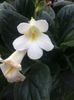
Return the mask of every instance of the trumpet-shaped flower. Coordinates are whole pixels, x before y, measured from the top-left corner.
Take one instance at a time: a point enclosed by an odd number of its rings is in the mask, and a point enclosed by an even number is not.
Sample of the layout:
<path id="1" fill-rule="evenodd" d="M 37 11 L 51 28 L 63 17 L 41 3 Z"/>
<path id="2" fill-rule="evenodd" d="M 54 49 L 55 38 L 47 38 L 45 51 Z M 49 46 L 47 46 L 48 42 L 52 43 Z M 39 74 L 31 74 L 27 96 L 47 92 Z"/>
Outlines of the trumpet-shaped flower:
<path id="1" fill-rule="evenodd" d="M 1 63 L 2 61 L 2 64 L 0 64 L 0 68 L 2 71 L 4 75 L 7 80 L 7 81 L 12 83 L 15 82 L 24 81 L 25 77 L 24 75 L 19 72 L 22 70 L 22 69 L 20 64 L 26 52 L 24 51 L 15 51 L 13 54 L 6 59 L 4 60 L 3 61 L 1 57 L 0 60 Z"/>
<path id="2" fill-rule="evenodd" d="M 47 37 L 49 36 L 43 33 L 46 32 L 48 29 L 48 24 L 46 20 L 37 20 L 37 21 L 32 18 L 29 22 L 30 23 L 26 23 L 24 22 L 20 23 L 17 27 L 18 32 L 22 34 L 23 34 L 23 35 L 17 38 L 13 41 L 13 45 L 16 50 L 19 51 L 26 50 L 27 54 L 28 54 L 29 58 L 33 59 L 37 59 L 41 58 L 41 57 L 43 54 L 43 50 L 47 51 L 51 51 L 54 47 L 54 46 L 51 41 L 49 37 Z"/>

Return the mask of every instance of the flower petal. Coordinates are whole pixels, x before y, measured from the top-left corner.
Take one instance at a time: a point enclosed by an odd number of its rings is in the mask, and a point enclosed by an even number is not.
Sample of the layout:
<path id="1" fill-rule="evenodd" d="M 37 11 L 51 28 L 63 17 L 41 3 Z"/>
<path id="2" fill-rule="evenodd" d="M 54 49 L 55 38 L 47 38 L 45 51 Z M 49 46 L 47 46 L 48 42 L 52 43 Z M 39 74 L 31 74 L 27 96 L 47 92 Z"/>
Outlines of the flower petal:
<path id="1" fill-rule="evenodd" d="M 47 36 L 49 35 L 43 34 L 42 34 L 40 38 L 37 42 L 40 48 L 44 49 L 46 51 L 51 51 L 54 47 L 54 46 L 51 41 L 49 37 Z"/>
<path id="2" fill-rule="evenodd" d="M 14 71 L 14 73 L 6 76 L 8 82 L 13 83 L 13 82 L 17 82 L 24 81 L 25 80 L 25 76 L 18 71 Z"/>
<path id="3" fill-rule="evenodd" d="M 25 78 L 25 76 L 20 73 L 18 69 L 10 67 L 11 66 L 6 66 L 5 64 L 1 64 L 0 67 L 4 75 L 8 81 L 9 82 L 13 83 L 14 82 L 23 81 Z"/>
<path id="4" fill-rule="evenodd" d="M 31 59 L 35 59 L 33 60 L 37 59 L 41 58 L 41 57 L 43 54 L 42 48 L 41 50 L 36 43 L 32 43 L 34 44 L 31 44 L 30 49 L 29 47 L 27 54 L 28 52 L 28 57 Z"/>
<path id="5" fill-rule="evenodd" d="M 36 27 L 42 32 L 46 32 L 48 29 L 48 24 L 46 20 L 40 20 L 36 21 Z"/>
<path id="6" fill-rule="evenodd" d="M 3 60 L 0 56 L 0 63 L 4 62 L 3 61 Z"/>
<path id="7" fill-rule="evenodd" d="M 14 58 L 12 60 L 8 59 L 4 60 L 4 64 L 7 66 L 10 66 L 19 70 L 22 70 L 21 64 L 20 64 L 13 60 Z"/>
<path id="8" fill-rule="evenodd" d="M 25 36 L 24 34 L 23 36 L 21 36 L 17 38 L 13 41 L 13 45 L 16 50 L 18 51 L 22 51 L 23 50 L 28 49 L 29 45 L 30 45 L 28 40 Z"/>
<path id="9" fill-rule="evenodd" d="M 17 27 L 18 32 L 22 34 L 23 34 L 29 29 L 29 25 L 30 24 L 26 23 L 22 22 L 24 23 L 20 23 Z"/>
<path id="10" fill-rule="evenodd" d="M 4 72 L 6 71 L 6 67 L 5 64 L 0 64 L 0 68 L 4 75 L 5 76 Z"/>
<path id="11" fill-rule="evenodd" d="M 23 58 L 26 54 L 26 53 L 25 49 L 24 51 L 16 51 L 9 56 L 6 60 L 9 61 L 7 60 L 11 61 L 10 60 L 19 64 L 21 63 Z"/>

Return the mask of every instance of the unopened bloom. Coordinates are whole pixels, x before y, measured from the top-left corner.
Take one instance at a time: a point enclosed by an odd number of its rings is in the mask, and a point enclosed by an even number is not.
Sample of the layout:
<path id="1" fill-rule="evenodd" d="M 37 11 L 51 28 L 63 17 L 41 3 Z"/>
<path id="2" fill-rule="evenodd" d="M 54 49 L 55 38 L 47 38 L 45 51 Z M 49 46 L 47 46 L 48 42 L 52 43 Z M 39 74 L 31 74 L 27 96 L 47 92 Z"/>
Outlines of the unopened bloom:
<path id="1" fill-rule="evenodd" d="M 15 82 L 24 81 L 25 77 L 24 75 L 19 72 L 22 70 L 21 65 L 22 64 L 20 64 L 25 54 L 25 51 L 15 51 L 13 54 L 6 59 L 4 60 L 3 61 L 1 57 L 0 60 L 1 63 L 2 61 L 2 64 L 0 64 L 0 68 L 2 71 L 4 75 L 7 80 L 7 81 L 12 83 Z"/>
<path id="2" fill-rule="evenodd" d="M 43 50 L 47 51 L 51 51 L 54 47 L 54 46 L 51 41 L 49 37 L 47 37 L 49 36 L 43 33 L 46 32 L 48 29 L 48 24 L 46 20 L 37 20 L 37 21 L 32 18 L 29 22 L 30 23 L 24 23 L 26 22 L 20 23 L 17 27 L 17 29 L 19 33 L 23 34 L 23 35 L 17 38 L 13 41 L 13 45 L 16 50 L 19 51 L 26 50 L 27 53 L 29 58 L 33 59 L 37 59 L 41 58 L 41 57 L 43 54 Z"/>

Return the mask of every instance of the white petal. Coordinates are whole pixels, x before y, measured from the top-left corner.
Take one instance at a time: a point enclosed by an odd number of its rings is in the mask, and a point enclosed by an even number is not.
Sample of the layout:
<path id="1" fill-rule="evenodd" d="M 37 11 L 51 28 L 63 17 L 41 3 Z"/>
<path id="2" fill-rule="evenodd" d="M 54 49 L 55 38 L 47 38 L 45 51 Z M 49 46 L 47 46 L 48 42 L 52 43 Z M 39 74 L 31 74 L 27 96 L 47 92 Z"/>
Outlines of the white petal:
<path id="1" fill-rule="evenodd" d="M 37 59 L 41 58 L 41 57 L 43 54 L 42 48 L 41 50 L 36 43 L 32 43 L 34 44 L 31 44 L 30 49 L 29 47 L 27 54 L 28 52 L 28 57 L 31 59 L 35 59 L 33 60 Z"/>
<path id="2" fill-rule="evenodd" d="M 46 51 L 51 51 L 54 47 L 54 46 L 51 41 L 49 37 L 47 36 L 49 35 L 43 34 L 42 34 L 38 42 L 37 42 L 40 48 L 44 49 Z"/>
<path id="3" fill-rule="evenodd" d="M 9 73 L 8 71 L 9 69 L 9 66 L 4 65 L 6 64 L 1 64 L 0 67 L 5 77 L 8 81 L 9 82 L 14 82 L 23 81 L 25 78 L 25 76 L 20 73 L 18 69 L 15 68 L 11 71 L 11 68 Z"/>
<path id="4" fill-rule="evenodd" d="M 0 56 L 0 62 L 3 62 L 3 60 Z"/>
<path id="5" fill-rule="evenodd" d="M 5 77 L 6 77 L 7 74 L 10 74 L 10 72 L 13 72 L 13 74 L 15 70 L 19 71 L 19 67 L 18 69 L 5 64 L 6 63 L 4 63 L 0 65 L 0 67 Z"/>
<path id="6" fill-rule="evenodd" d="M 0 64 L 0 68 L 4 75 L 5 77 L 5 72 L 7 68 L 6 68 L 5 64 Z"/>
<path id="7" fill-rule="evenodd" d="M 21 66 L 22 65 L 18 63 L 12 59 L 13 60 L 9 59 L 5 59 L 7 60 L 4 60 L 4 63 L 6 66 L 10 66 L 19 70 L 22 70 Z M 9 67 L 7 67 L 7 68 L 8 68 Z"/>
<path id="8" fill-rule="evenodd" d="M 28 49 L 29 45 L 30 45 L 28 40 L 24 35 L 22 36 L 21 36 L 17 38 L 13 41 L 13 45 L 14 47 L 17 51 L 21 51 L 27 49 Z"/>
<path id="9" fill-rule="evenodd" d="M 40 20 L 36 21 L 36 27 L 42 32 L 46 32 L 48 29 L 48 24 L 46 20 Z"/>
<path id="10" fill-rule="evenodd" d="M 10 83 L 23 81 L 25 80 L 25 76 L 18 71 L 15 71 L 14 73 L 6 76 L 6 77 L 9 83 L 10 81 Z"/>
<path id="11" fill-rule="evenodd" d="M 23 58 L 26 54 L 26 51 L 16 51 L 10 55 L 6 60 L 11 60 L 19 64 L 21 63 Z"/>
<path id="12" fill-rule="evenodd" d="M 29 30 L 29 24 L 27 23 L 22 22 L 24 23 L 20 23 L 17 27 L 18 32 L 22 34 L 25 34 L 23 33 L 27 32 L 28 28 Z"/>

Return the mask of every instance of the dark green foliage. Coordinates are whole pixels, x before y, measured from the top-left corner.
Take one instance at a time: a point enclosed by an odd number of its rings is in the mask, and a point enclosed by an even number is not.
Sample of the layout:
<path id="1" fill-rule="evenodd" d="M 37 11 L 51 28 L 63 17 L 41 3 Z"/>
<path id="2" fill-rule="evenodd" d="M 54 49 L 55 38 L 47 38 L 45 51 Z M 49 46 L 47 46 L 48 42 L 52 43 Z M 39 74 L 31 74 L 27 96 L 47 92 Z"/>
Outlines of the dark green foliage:
<path id="1" fill-rule="evenodd" d="M 67 0 L 59 2 L 54 2 L 53 4 L 53 8 L 56 13 L 58 13 L 59 10 L 63 7 L 67 5 L 72 4 L 72 2 L 70 1 L 65 1 Z"/>
<path id="2" fill-rule="evenodd" d="M 17 11 L 23 15 L 29 18 L 31 18 L 34 14 L 34 9 L 35 11 L 34 7 L 35 8 L 33 1 L 34 0 L 15 0 L 15 4 L 14 4 Z"/>
<path id="3" fill-rule="evenodd" d="M 70 34 L 70 31 L 72 36 L 72 31 L 74 28 L 74 4 L 70 4 L 72 5 L 68 5 L 64 7 L 59 11 L 57 15 L 59 26 L 59 33 L 61 34 L 57 34 L 61 37 L 60 41 L 63 41 L 65 37 L 68 37 L 66 36 Z"/>
<path id="4" fill-rule="evenodd" d="M 21 22 L 25 22 L 29 20 L 25 17 L 16 12 L 15 8 L 10 5 L 9 4 L 5 2 L 6 3 L 1 4 L 1 5 L 0 9 L 1 7 L 0 15 L 0 28 L 1 26 L 0 30 L 0 34 L 2 39 L 4 43 L 9 49 L 13 50 L 13 48 L 12 43 L 15 38 L 20 35 L 17 31 L 17 25 Z"/>
<path id="5" fill-rule="evenodd" d="M 0 4 L 0 53 L 3 57 L 4 58 L 8 57 L 14 50 L 13 46 L 12 45 L 13 40 L 19 36 L 20 35 L 17 30 L 17 25 L 22 22 L 27 22 L 32 18 L 30 17 L 34 17 L 37 19 L 43 19 L 47 20 L 48 24 L 49 24 L 49 28 L 48 32 L 45 33 L 48 34 L 52 41 L 54 45 L 55 46 L 53 50 L 49 52 L 44 52 L 44 54 L 42 58 L 38 61 L 36 61 L 30 60 L 26 55 L 24 58 L 22 62 L 22 66 L 23 68 L 22 73 L 26 76 L 26 80 L 23 82 L 11 84 L 8 84 L 4 77 L 3 77 L 1 71 L 0 74 L 0 100 L 74 100 L 74 4 L 70 4 L 73 3 L 68 1 L 61 2 L 57 2 L 53 4 L 53 7 L 46 6 L 43 0 L 40 3 L 40 0 L 38 1 L 38 5 L 36 5 L 37 0 L 11 0 L 15 2 L 12 3 L 11 1 L 10 3 L 4 2 Z M 36 6 L 40 7 L 41 5 L 41 8 L 36 12 L 37 9 Z"/>
<path id="6" fill-rule="evenodd" d="M 50 95 L 49 97 L 51 88 L 51 81 L 52 83 L 50 72 L 48 66 L 38 63 L 34 63 L 36 64 L 30 65 L 31 67 L 30 72 L 29 70 L 27 74 L 26 72 L 26 80 L 22 83 L 16 84 L 14 88 L 14 100 L 21 100 L 22 97 L 22 100 L 50 100 Z"/>

